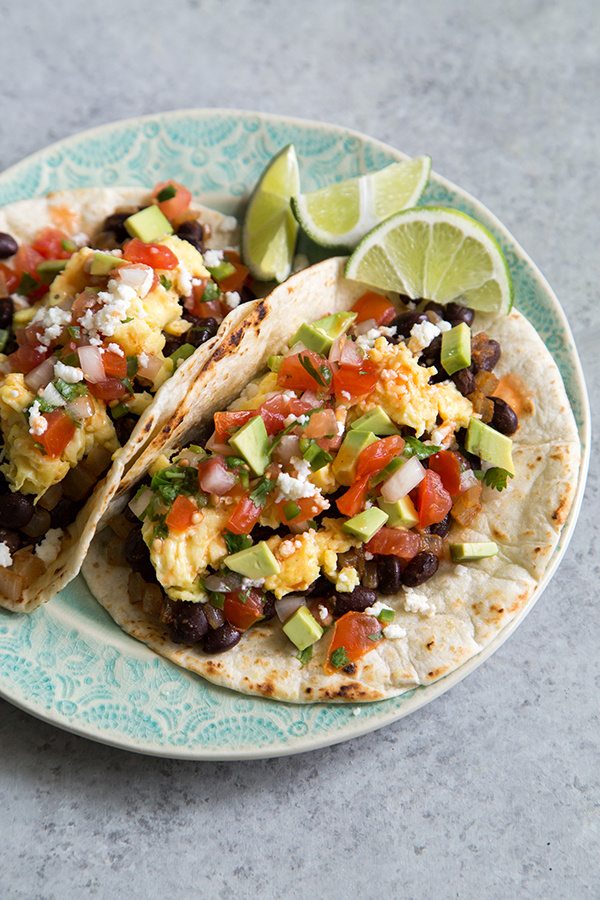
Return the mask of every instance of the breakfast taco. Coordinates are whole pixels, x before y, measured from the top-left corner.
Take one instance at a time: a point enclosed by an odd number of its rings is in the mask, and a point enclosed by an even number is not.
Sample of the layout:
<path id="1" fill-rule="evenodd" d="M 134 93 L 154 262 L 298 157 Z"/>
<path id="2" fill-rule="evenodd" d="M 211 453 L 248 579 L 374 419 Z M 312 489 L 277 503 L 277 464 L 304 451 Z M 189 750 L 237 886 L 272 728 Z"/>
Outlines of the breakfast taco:
<path id="1" fill-rule="evenodd" d="M 570 508 L 580 457 L 575 423 L 558 369 L 534 328 L 517 310 L 483 314 L 460 302 L 438 303 L 371 290 L 343 276 L 343 259 L 330 259 L 295 275 L 268 296 L 245 307 L 190 386 L 185 408 L 149 443 L 157 455 L 148 474 L 123 511 L 93 541 L 82 570 L 97 599 L 124 630 L 170 660 L 218 684 L 243 692 L 289 701 L 369 701 L 387 698 L 444 676 L 475 655 L 524 608 L 542 578 Z"/>
<path id="2" fill-rule="evenodd" d="M 188 385 L 210 355 L 223 320 L 232 309 L 253 296 L 247 287 L 247 272 L 234 249 L 238 241 L 236 220 L 196 204 L 184 186 L 171 182 L 159 184 L 151 194 L 140 188 L 93 188 L 61 192 L 7 206 L 0 210 L 0 424 L 3 456 L 0 467 L 0 607 L 29 612 L 62 587 L 77 572 L 96 525 L 122 479 L 126 467 L 181 404 Z"/>

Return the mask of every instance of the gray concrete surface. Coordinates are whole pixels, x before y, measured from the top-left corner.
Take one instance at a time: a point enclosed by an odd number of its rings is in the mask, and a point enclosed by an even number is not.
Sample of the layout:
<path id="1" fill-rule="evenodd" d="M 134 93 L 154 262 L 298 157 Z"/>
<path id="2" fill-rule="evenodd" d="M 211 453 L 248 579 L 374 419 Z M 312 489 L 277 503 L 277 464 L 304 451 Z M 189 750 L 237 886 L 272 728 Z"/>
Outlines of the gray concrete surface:
<path id="1" fill-rule="evenodd" d="M 593 460 L 585 507 L 567 557 L 543 599 L 507 644 L 475 674 L 430 706 L 393 726 L 354 742 L 300 757 L 260 763 L 188 764 L 137 757 L 61 733 L 2 702 L 0 722 L 0 895 L 4 898 L 157 897 L 288 898 L 590 898 L 600 896 L 598 745 L 599 681 L 599 465 Z M 600 391 L 598 160 L 600 153 L 600 12 L 596 2 L 476 1 L 267 2 L 260 0 L 209 2 L 38 2 L 0 2 L 0 168 L 65 135 L 112 119 L 171 108 L 208 105 L 237 106 L 322 119 L 361 129 L 413 153 L 429 152 L 438 170 L 481 198 L 502 219 L 542 268 L 564 303 L 582 354 L 597 415 Z"/>

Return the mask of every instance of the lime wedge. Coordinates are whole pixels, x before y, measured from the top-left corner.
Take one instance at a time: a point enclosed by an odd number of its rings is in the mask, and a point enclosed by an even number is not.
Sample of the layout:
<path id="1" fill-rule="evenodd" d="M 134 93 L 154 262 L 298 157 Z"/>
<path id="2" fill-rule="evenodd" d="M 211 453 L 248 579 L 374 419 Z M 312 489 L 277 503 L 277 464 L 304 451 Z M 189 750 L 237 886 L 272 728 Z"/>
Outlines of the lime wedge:
<path id="1" fill-rule="evenodd" d="M 399 211 L 416 205 L 427 183 L 431 166 L 431 158 L 423 156 L 402 162 L 392 164 L 377 172 L 337 183 L 311 193 L 301 194 L 292 199 L 292 208 L 299 223 L 308 236 L 316 243 L 325 247 L 354 247 L 376 225 Z"/>
<path id="2" fill-rule="evenodd" d="M 498 243 L 488 230 L 473 218 L 455 209 L 436 207 L 422 207 L 398 213 L 376 227 L 363 239 L 347 262 L 345 272 L 347 277 L 381 289 L 403 293 L 414 299 L 425 298 L 443 304 L 458 300 L 462 303 L 482 312 L 506 313 L 512 308 L 513 288 L 508 266 Z"/>
<path id="3" fill-rule="evenodd" d="M 248 203 L 242 231 L 242 256 L 251 273 L 256 279 L 264 281 L 282 281 L 290 274 L 296 241 L 298 228 L 290 207 L 290 198 L 299 191 L 299 170 L 294 146 L 290 144 L 283 148 L 269 163 L 263 172 Z"/>

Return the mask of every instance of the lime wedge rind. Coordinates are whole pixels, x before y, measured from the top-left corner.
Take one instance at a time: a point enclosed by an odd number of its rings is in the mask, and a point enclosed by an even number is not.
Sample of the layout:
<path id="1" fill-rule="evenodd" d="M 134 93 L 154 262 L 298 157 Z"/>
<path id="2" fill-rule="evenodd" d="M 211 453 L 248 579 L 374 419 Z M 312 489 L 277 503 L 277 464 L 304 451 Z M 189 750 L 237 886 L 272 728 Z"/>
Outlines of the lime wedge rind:
<path id="1" fill-rule="evenodd" d="M 420 207 L 399 212 L 382 222 L 363 238 L 347 262 L 345 272 L 349 279 L 360 281 L 380 289 L 400 291 L 416 299 L 424 298 L 444 303 L 461 298 L 470 306 L 481 311 L 505 314 L 512 308 L 514 296 L 513 286 L 508 265 L 498 241 L 485 226 L 462 211 L 446 207 Z M 445 261 L 442 253 L 440 235 L 460 238 L 454 250 Z M 430 273 L 440 261 L 435 255 L 442 255 L 441 268 L 434 279 L 430 279 Z M 409 247 L 412 231 L 414 266 L 409 252 L 402 253 L 404 246 Z M 461 252 L 468 258 L 456 269 Z M 428 236 L 423 226 L 429 226 Z M 473 265 L 469 270 L 469 257 Z M 434 232 L 438 228 L 437 240 Z"/>
<path id="2" fill-rule="evenodd" d="M 381 170 L 337 183 L 308 194 L 299 194 L 292 198 L 292 211 L 303 230 L 313 242 L 323 247 L 341 249 L 352 249 L 368 233 L 385 218 L 403 209 L 414 207 L 419 201 L 427 185 L 431 168 L 431 159 L 426 155 L 390 165 Z M 383 182 L 386 186 L 387 194 L 383 199 L 377 186 Z M 349 227 L 342 231 L 339 227 L 341 221 Z M 395 187 L 388 191 L 390 183 Z"/>

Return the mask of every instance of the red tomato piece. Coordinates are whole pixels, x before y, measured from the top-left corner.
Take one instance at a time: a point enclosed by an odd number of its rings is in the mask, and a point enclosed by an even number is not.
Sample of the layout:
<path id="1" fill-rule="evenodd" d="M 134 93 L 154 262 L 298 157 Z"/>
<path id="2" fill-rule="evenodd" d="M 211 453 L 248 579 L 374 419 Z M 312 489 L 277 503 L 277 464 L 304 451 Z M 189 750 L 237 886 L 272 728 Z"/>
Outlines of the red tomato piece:
<path id="1" fill-rule="evenodd" d="M 241 598 L 240 592 L 229 592 L 225 595 L 224 614 L 229 623 L 240 630 L 244 631 L 251 627 L 254 623 L 263 618 L 263 606 L 261 594 L 257 591 L 251 590 Z"/>
<path id="2" fill-rule="evenodd" d="M 416 506 L 419 513 L 419 527 L 423 528 L 429 525 L 441 522 L 449 512 L 452 507 L 452 498 L 443 485 L 440 475 L 436 472 L 428 469 L 425 476 L 416 489 Z"/>
<path id="3" fill-rule="evenodd" d="M 382 470 L 393 459 L 400 455 L 404 448 L 405 442 L 403 438 L 396 435 L 392 435 L 381 439 L 365 448 L 361 453 L 358 459 L 356 473 L 359 478 L 372 475 Z"/>
<path id="4" fill-rule="evenodd" d="M 56 458 L 60 456 L 72 438 L 75 432 L 75 425 L 69 416 L 61 410 L 56 410 L 43 415 L 49 425 L 43 435 L 35 436 L 35 441 L 41 445 L 48 456 L 52 458 Z"/>
<path id="5" fill-rule="evenodd" d="M 146 243 L 136 238 L 126 242 L 123 252 L 123 258 L 132 263 L 139 263 L 147 265 L 154 269 L 169 270 L 177 267 L 179 263 L 177 256 L 166 246 L 153 243 Z"/>
<path id="6" fill-rule="evenodd" d="M 48 227 L 41 230 L 37 235 L 31 246 L 33 250 L 46 259 L 68 259 L 72 255 L 72 251 L 65 250 L 63 246 L 63 241 L 68 240 L 67 235 L 58 228 Z"/>
<path id="7" fill-rule="evenodd" d="M 317 502 L 311 497 L 307 497 L 293 501 L 299 508 L 299 514 L 288 519 L 285 514 L 285 507 L 289 501 L 282 501 L 275 504 L 280 520 L 284 524 L 301 524 L 313 518 L 322 511 L 322 505 Z"/>
<path id="8" fill-rule="evenodd" d="M 396 310 L 394 306 L 388 298 L 374 292 L 367 292 L 359 298 L 353 307 L 353 311 L 357 312 L 356 324 L 373 319 L 375 320 L 378 325 L 388 325 L 396 316 Z"/>
<path id="9" fill-rule="evenodd" d="M 100 382 L 94 383 L 86 383 L 91 394 L 98 399 L 108 402 L 115 400 L 120 400 L 129 394 L 128 390 L 118 378 L 110 377 Z"/>
<path id="10" fill-rule="evenodd" d="M 125 356 L 105 349 L 102 358 L 105 374 L 110 378 L 122 379 L 126 377 L 127 373 L 127 361 Z"/>
<path id="11" fill-rule="evenodd" d="M 341 366 L 334 372 L 333 381 L 336 399 L 341 402 L 351 402 L 372 392 L 378 380 L 378 369 L 367 359 L 360 368 L 345 366 Z"/>
<path id="12" fill-rule="evenodd" d="M 198 507 L 190 498 L 180 494 L 175 499 L 168 514 L 165 519 L 165 522 L 170 531 L 180 533 L 188 529 L 193 523 L 193 516 L 198 511 Z"/>
<path id="13" fill-rule="evenodd" d="M 172 222 L 179 224 L 184 218 L 189 208 L 192 197 L 191 192 L 184 186 L 173 180 L 157 183 L 152 193 L 152 197 L 156 200 L 157 204 L 165 216 Z M 158 194 L 163 190 L 169 186 L 173 187 L 175 191 L 175 195 L 170 199 L 162 201 L 158 201 Z"/>
<path id="14" fill-rule="evenodd" d="M 8 294 L 12 293 L 16 290 L 19 280 L 14 270 L 1 262 L 0 265 L 0 281 L 4 281 Z"/>
<path id="15" fill-rule="evenodd" d="M 214 422 L 216 438 L 219 443 L 226 443 L 231 435 L 259 413 L 257 410 L 239 410 L 241 411 L 220 412 L 214 413 Z"/>
<path id="16" fill-rule="evenodd" d="M 429 457 L 429 469 L 435 472 L 440 476 L 443 486 L 453 498 L 461 492 L 461 472 L 459 458 L 451 451 L 443 450 Z"/>
<path id="17" fill-rule="evenodd" d="M 44 261 L 44 257 L 36 250 L 32 247 L 26 244 L 21 244 L 14 258 L 15 262 L 15 270 L 19 279 L 25 272 L 32 277 L 39 279 L 36 267 Z"/>
<path id="18" fill-rule="evenodd" d="M 418 534 L 411 531 L 384 526 L 375 534 L 365 546 L 366 550 L 374 554 L 399 556 L 398 557 L 405 560 L 410 560 L 419 552 L 420 546 L 420 538 Z"/>
<path id="19" fill-rule="evenodd" d="M 27 344 L 20 347 L 8 356 L 12 371 L 26 374 L 35 368 L 50 355 L 51 351 L 45 348 L 41 350 L 36 347 Z"/>
<path id="20" fill-rule="evenodd" d="M 261 508 L 255 505 L 250 499 L 248 495 L 244 495 L 237 503 L 227 523 L 227 529 L 235 534 L 249 534 L 256 523 L 257 523 L 261 513 Z"/>
<path id="21" fill-rule="evenodd" d="M 220 288 L 223 292 L 229 292 L 233 291 L 240 292 L 244 285 L 249 275 L 249 269 L 241 263 L 239 255 L 234 251 L 225 251 L 224 258 L 235 267 L 235 272 L 225 278 L 221 279 L 218 283 Z"/>
<path id="22" fill-rule="evenodd" d="M 382 627 L 376 617 L 367 615 L 363 613 L 351 611 L 345 614 L 335 622 L 327 660 L 325 664 L 325 670 L 330 674 L 340 671 L 346 665 L 354 663 L 371 650 L 377 646 L 377 636 L 382 634 Z M 345 654 L 339 653 L 334 657 L 335 651 L 343 650 Z"/>
<path id="23" fill-rule="evenodd" d="M 354 482 L 354 484 L 335 502 L 339 511 L 344 515 L 350 517 L 358 514 L 364 507 L 367 497 L 369 486 L 369 477 L 368 475 Z"/>
<path id="24" fill-rule="evenodd" d="M 331 370 L 326 359 L 313 351 L 305 350 L 283 358 L 278 374 L 277 382 L 280 387 L 297 391 L 304 391 L 308 390 L 320 393 L 331 393 Z"/>

